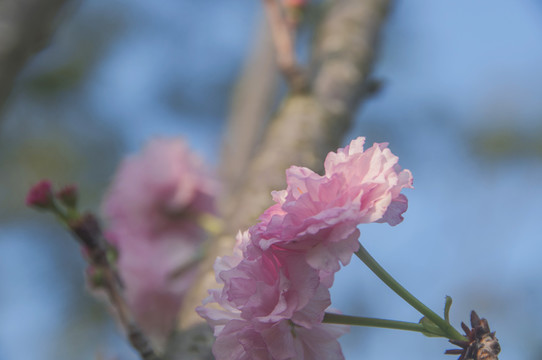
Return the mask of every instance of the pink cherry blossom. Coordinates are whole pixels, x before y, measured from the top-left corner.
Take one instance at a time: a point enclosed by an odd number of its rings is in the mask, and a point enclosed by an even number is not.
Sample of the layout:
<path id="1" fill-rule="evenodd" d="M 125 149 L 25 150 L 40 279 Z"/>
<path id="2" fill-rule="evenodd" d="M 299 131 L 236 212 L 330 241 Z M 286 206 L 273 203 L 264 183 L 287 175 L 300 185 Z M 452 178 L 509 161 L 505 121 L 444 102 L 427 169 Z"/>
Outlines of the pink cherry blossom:
<path id="1" fill-rule="evenodd" d="M 403 219 L 402 214 L 407 210 L 407 198 L 399 193 L 404 188 L 412 188 L 413 179 L 409 170 L 402 170 L 398 163 L 398 157 L 392 154 L 387 143 L 375 144 L 364 152 L 363 147 L 365 140 L 362 136 L 351 142 L 348 146 L 333 153 L 329 153 L 324 163 L 326 176 L 339 173 L 344 175 L 351 189 L 358 187 L 359 196 L 356 200 L 362 213 L 361 223 L 378 222 L 387 222 L 393 226 L 399 224 Z"/>
<path id="2" fill-rule="evenodd" d="M 238 243 L 234 250 L 234 255 L 218 258 L 215 264 L 217 280 L 224 288 L 210 291 L 211 296 L 204 302 L 206 306 L 197 308 L 198 313 L 205 318 L 214 329 L 216 340 L 212 350 L 217 359 L 314 359 L 316 353 L 333 353 L 328 359 L 342 359 L 342 353 L 336 339 L 349 328 L 344 326 L 335 326 L 321 323 L 325 310 L 330 304 L 329 289 L 320 283 L 318 271 L 310 267 L 299 254 L 272 248 L 265 251 L 259 251 L 259 256 L 253 255 L 251 260 L 245 257 L 247 250 L 256 251 L 250 245 L 249 233 L 238 234 Z M 219 303 L 220 309 L 212 304 Z"/>
<path id="3" fill-rule="evenodd" d="M 191 152 L 183 139 L 162 139 L 151 140 L 143 151 L 124 160 L 119 168 L 103 204 L 103 210 L 109 222 L 107 238 L 119 251 L 118 269 L 125 286 L 125 296 L 138 324 L 157 342 L 165 340 L 174 323 L 184 294 L 195 278 L 195 259 L 205 234 L 196 221 L 202 213 L 213 211 L 213 198 L 216 186 L 212 178 L 200 159 Z"/>
<path id="4" fill-rule="evenodd" d="M 216 279 L 223 288 L 210 291 L 210 296 L 197 311 L 213 326 L 217 339 L 212 351 L 218 359 L 342 359 L 343 355 L 336 340 L 346 329 L 321 323 L 326 309 L 330 304 L 329 292 L 335 272 L 350 261 L 352 254 L 359 249 L 359 223 L 386 222 L 393 226 L 402 221 L 402 215 L 407 207 L 407 199 L 400 193 L 402 188 L 412 188 L 412 176 L 408 170 L 400 170 L 398 159 L 384 144 L 375 144 L 367 150 L 363 150 L 364 138 L 358 138 L 342 149 L 329 153 L 325 161 L 325 175 L 319 175 L 306 168 L 293 166 L 286 171 L 287 189 L 271 193 L 275 203 L 261 215 L 259 223 L 239 235 L 233 256 L 218 259 L 215 265 Z"/>
<path id="5" fill-rule="evenodd" d="M 340 263 L 346 265 L 359 246 L 357 225 L 372 222 L 387 222 L 393 226 L 402 221 L 402 213 L 407 209 L 407 198 L 400 193 L 401 189 L 412 187 L 412 176 L 408 170 L 401 170 L 398 164 L 398 158 L 387 148 L 387 144 L 375 144 L 367 150 L 363 150 L 364 138 L 359 137 L 343 149 L 329 153 L 325 161 L 325 174 L 321 176 L 306 168 L 292 166 L 286 171 L 287 189 L 273 192 L 273 198 L 276 204 L 267 209 L 260 218 L 260 223 L 249 229 L 253 244 L 262 249 L 267 249 L 271 246 L 298 251 L 304 251 L 308 264 L 321 271 L 321 279 L 330 287 L 333 281 L 333 274 L 340 269 Z"/>
<path id="6" fill-rule="evenodd" d="M 264 251 L 252 245 L 249 232 L 238 235 L 238 242 L 234 250 L 234 255 L 216 259 L 215 268 L 218 283 L 222 285 L 222 289 L 210 290 L 210 296 L 205 302 L 206 306 L 197 308 L 198 313 L 205 318 L 214 329 L 217 339 L 213 348 L 214 355 L 218 359 L 315 359 L 317 353 L 324 354 L 330 359 L 343 359 L 339 344 L 336 339 L 344 332 L 348 331 L 348 327 L 322 324 L 324 313 L 331 303 L 328 287 L 320 279 L 319 271 L 311 267 L 306 261 L 303 253 L 282 249 L 273 245 Z M 220 305 L 219 310 L 212 303 Z"/>
<path id="7" fill-rule="evenodd" d="M 338 360 L 345 359 L 337 339 L 350 329 L 346 326 L 327 324 L 318 324 L 310 328 L 297 325 L 289 320 L 284 320 L 274 323 L 257 323 L 244 320 L 230 320 L 218 335 L 213 348 L 213 354 L 217 360 L 253 360 L 257 359 L 282 360 L 311 360 L 315 359 Z"/>
<path id="8" fill-rule="evenodd" d="M 249 319 L 264 323 L 270 323 L 279 321 L 283 319 L 292 319 L 300 324 L 319 323 L 323 317 L 325 309 L 330 305 L 329 290 L 320 283 L 319 272 L 311 267 L 304 261 L 303 254 L 274 248 L 264 251 L 252 247 L 242 249 L 250 241 L 249 233 L 238 234 L 238 243 L 236 247 L 234 256 L 228 256 L 217 259 L 215 263 L 215 270 L 218 283 L 223 285 L 222 290 L 211 290 L 211 301 L 217 302 L 224 308 L 235 309 L 240 318 Z M 250 259 L 247 255 L 248 251 L 254 251 Z"/>
<path id="9" fill-rule="evenodd" d="M 298 312 L 308 304 L 319 289 L 320 284 L 318 271 L 313 269 L 295 253 L 280 253 L 272 251 L 266 251 L 254 260 L 244 259 L 233 269 L 221 272 L 220 276 L 224 283 L 223 296 L 227 297 L 228 301 L 241 311 L 241 317 L 249 319 L 256 319 L 262 322 L 275 322 L 281 319 L 288 319 L 295 318 Z M 329 295 L 325 289 L 324 299 L 321 303 L 319 314 L 315 321 L 322 318 L 324 310 L 330 305 Z"/>

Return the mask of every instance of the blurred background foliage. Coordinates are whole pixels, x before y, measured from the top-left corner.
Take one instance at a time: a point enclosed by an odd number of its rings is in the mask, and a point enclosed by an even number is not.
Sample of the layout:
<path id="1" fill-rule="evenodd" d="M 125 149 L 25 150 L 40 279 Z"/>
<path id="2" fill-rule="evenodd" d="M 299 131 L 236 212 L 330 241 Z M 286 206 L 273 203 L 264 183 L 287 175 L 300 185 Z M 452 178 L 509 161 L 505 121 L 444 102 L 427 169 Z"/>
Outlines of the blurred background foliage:
<path id="1" fill-rule="evenodd" d="M 370 251 L 411 290 L 434 309 L 444 307 L 444 295 L 453 296 L 452 322 L 466 321 L 472 308 L 488 319 L 502 342 L 502 359 L 541 360 L 542 286 L 541 244 L 542 222 L 542 100 L 542 6 L 537 0 L 510 0 L 450 1 L 413 0 L 396 3 L 384 32 L 374 76 L 383 82 L 382 90 L 364 104 L 346 142 L 359 135 L 367 136 L 369 143 L 387 141 L 403 166 L 413 171 L 416 189 L 408 192 L 410 207 L 404 223 L 394 228 L 374 224 L 362 228 L 362 239 Z M 154 2 L 118 0 L 79 0 L 63 16 L 49 46 L 31 60 L 22 73 L 0 120 L 0 345 L 0 359 L 134 359 L 103 306 L 86 293 L 83 280 L 84 265 L 76 245 L 53 219 L 23 207 L 27 189 L 39 179 L 49 178 L 59 185 L 78 183 L 84 206 L 95 212 L 119 161 L 155 135 L 181 135 L 212 164 L 219 162 L 220 138 L 239 77 L 262 19 L 258 1 L 160 0 Z M 419 316 L 394 296 L 354 259 L 338 276 L 332 291 L 333 306 L 345 313 L 416 321 Z M 347 359 L 441 359 L 447 342 L 388 330 L 356 328 L 341 340 Z"/>

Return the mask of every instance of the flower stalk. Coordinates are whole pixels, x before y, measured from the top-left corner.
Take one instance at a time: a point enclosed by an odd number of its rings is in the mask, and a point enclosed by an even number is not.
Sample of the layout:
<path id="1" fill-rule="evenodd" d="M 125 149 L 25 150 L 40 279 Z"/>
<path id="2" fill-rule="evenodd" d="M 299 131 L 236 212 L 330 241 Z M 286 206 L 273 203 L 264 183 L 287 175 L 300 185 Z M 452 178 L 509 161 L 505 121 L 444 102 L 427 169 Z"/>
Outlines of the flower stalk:
<path id="1" fill-rule="evenodd" d="M 384 319 L 377 318 L 363 317 L 330 313 L 326 313 L 323 320 L 324 323 L 329 323 L 347 325 L 357 326 L 374 327 L 390 329 L 419 332 L 430 336 L 447 337 L 440 329 L 434 332 L 427 329 L 420 323 L 416 323 Z"/>
<path id="2" fill-rule="evenodd" d="M 414 296 L 399 283 L 374 259 L 364 247 L 360 244 L 359 250 L 354 254 L 378 277 L 391 289 L 398 295 L 414 308 L 422 314 L 440 329 L 445 337 L 449 339 L 465 341 L 467 339 L 462 335 L 447 321 L 434 312 Z M 420 324 L 425 329 L 426 333 L 428 328 Z"/>

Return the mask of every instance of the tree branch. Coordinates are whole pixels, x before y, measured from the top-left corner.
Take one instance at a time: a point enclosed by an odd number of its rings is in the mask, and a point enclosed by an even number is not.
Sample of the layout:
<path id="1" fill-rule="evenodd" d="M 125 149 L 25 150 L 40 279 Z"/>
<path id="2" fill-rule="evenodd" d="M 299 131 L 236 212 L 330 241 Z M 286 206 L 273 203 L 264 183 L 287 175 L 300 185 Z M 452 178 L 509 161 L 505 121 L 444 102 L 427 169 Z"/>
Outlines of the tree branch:
<path id="1" fill-rule="evenodd" d="M 133 347 L 140 355 L 142 360 L 160 360 L 151 346 L 146 336 L 136 324 L 125 300 L 122 294 L 122 285 L 118 274 L 115 268 L 108 258 L 107 253 L 107 246 L 100 227 L 96 218 L 91 214 L 86 214 L 73 220 L 68 220 L 67 225 L 88 254 L 87 258 L 90 268 L 101 274 L 99 282 L 95 286 L 98 290 L 103 290 L 107 296 L 111 305 L 117 316 L 120 323 L 126 332 L 127 337 Z"/>
<path id="2" fill-rule="evenodd" d="M 317 171 L 322 170 L 324 157 L 329 151 L 338 147 L 365 92 L 367 82 L 376 51 L 379 29 L 385 17 L 389 0 L 346 0 L 336 1 L 325 18 L 315 47 L 314 78 L 310 94 L 293 94 L 286 98 L 276 116 L 272 121 L 256 155 L 250 164 L 239 192 L 235 197 L 237 201 L 224 210 L 223 216 L 227 225 L 226 234 L 234 235 L 239 229 L 245 229 L 254 223 L 259 215 L 271 202 L 270 191 L 285 188 L 284 171 L 291 165 L 305 166 Z"/>
<path id="3" fill-rule="evenodd" d="M 45 47 L 54 29 L 55 20 L 63 7 L 69 0 L 0 0 L 0 111 L 3 107 L 13 87 L 16 77 L 31 56 Z"/>
<path id="4" fill-rule="evenodd" d="M 305 75 L 296 60 L 295 47 L 295 37 L 290 25 L 284 13 L 281 3 L 282 0 L 262 0 L 264 7 L 275 47 L 276 57 L 279 68 L 288 82 L 292 91 L 302 91 L 306 90 L 307 80 Z"/>
<path id="5" fill-rule="evenodd" d="M 260 28 L 254 39 L 253 49 L 245 66 L 233 96 L 231 110 L 228 121 L 228 126 L 223 136 L 223 149 L 219 172 L 223 187 L 219 207 L 227 206 L 233 199 L 234 194 L 240 190 L 236 189 L 247 170 L 247 164 L 254 155 L 256 145 L 261 141 L 272 114 L 272 109 L 275 104 L 278 85 L 277 67 L 274 57 L 273 45 L 268 25 L 262 21 Z"/>
<path id="6" fill-rule="evenodd" d="M 270 191 L 285 188 L 284 171 L 291 165 L 305 166 L 317 171 L 322 170 L 324 157 L 329 151 L 338 147 L 365 92 L 366 84 L 375 55 L 379 31 L 384 20 L 390 0 L 344 0 L 333 2 L 323 21 L 320 34 L 316 42 L 311 73 L 315 74 L 308 93 L 304 94 L 293 93 L 285 99 L 280 109 L 270 125 L 259 148 L 243 176 L 235 194 L 226 195 L 232 200 L 220 210 L 226 225 L 223 234 L 215 239 L 200 269 L 199 280 L 184 303 L 180 316 L 180 328 L 189 332 L 191 327 L 201 326 L 203 320 L 193 311 L 207 295 L 207 289 L 217 287 L 212 266 L 216 257 L 230 254 L 235 241 L 234 236 L 238 230 L 243 230 L 254 224 L 263 210 L 271 204 Z M 192 359 L 202 359 L 210 356 L 208 352 L 200 357 L 193 355 Z M 181 354 L 176 354 L 175 358 L 183 358 Z"/>

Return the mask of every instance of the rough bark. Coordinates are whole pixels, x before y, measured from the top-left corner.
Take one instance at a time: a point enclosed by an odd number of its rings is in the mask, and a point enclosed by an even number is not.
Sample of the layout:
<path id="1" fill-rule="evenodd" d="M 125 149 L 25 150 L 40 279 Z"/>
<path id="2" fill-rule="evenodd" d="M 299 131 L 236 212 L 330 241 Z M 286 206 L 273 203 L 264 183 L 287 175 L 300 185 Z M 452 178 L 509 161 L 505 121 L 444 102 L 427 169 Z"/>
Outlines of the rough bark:
<path id="1" fill-rule="evenodd" d="M 273 52 L 273 46 L 270 33 L 267 24 L 262 22 L 262 26 L 254 40 L 254 46 L 234 93 L 229 119 L 229 123 L 223 137 L 223 147 L 222 160 L 219 172 L 223 186 L 219 207 L 223 208 L 235 200 L 233 196 L 239 191 L 238 187 L 247 170 L 247 165 L 254 153 L 256 146 L 262 139 L 272 113 L 272 109 L 276 104 L 276 96 L 279 80 L 276 63 Z"/>

